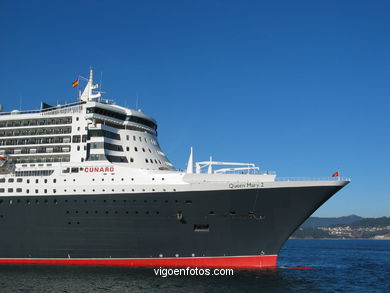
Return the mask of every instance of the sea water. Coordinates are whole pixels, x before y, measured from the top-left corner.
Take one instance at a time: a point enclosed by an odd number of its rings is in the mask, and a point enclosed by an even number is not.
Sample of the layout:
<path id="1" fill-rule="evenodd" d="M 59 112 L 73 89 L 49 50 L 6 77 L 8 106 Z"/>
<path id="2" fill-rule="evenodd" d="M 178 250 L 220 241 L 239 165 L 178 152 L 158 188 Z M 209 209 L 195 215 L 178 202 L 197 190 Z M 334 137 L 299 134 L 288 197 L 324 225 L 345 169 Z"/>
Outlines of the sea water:
<path id="1" fill-rule="evenodd" d="M 0 265 L 0 292 L 172 292 L 225 292 L 375 292 L 390 292 L 390 241 L 382 240 L 289 240 L 282 249 L 278 262 L 278 268 L 274 270 L 234 270 L 234 276 L 170 276 L 166 277 L 156 276 L 154 268 L 99 267 Z"/>

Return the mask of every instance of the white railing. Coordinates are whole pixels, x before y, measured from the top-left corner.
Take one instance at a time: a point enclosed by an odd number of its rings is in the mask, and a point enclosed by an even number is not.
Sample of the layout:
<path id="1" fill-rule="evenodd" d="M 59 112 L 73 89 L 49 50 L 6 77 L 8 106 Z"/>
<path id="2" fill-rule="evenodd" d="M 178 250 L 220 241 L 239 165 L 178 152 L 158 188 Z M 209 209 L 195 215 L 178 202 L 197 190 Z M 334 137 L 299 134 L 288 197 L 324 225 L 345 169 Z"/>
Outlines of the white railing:
<path id="1" fill-rule="evenodd" d="M 76 102 L 59 106 L 37 110 L 28 110 L 22 111 L 16 110 L 9 112 L 0 112 L 0 116 L 11 115 L 31 114 L 36 113 L 44 113 L 48 112 L 57 111 L 64 109 L 70 108 L 74 111 L 72 107 L 75 107 L 76 111 L 79 109 L 77 106 L 86 103 L 82 101 L 77 101 L 79 102 Z"/>
<path id="2" fill-rule="evenodd" d="M 351 179 L 347 177 L 279 177 L 275 178 L 275 181 L 351 181 Z"/>

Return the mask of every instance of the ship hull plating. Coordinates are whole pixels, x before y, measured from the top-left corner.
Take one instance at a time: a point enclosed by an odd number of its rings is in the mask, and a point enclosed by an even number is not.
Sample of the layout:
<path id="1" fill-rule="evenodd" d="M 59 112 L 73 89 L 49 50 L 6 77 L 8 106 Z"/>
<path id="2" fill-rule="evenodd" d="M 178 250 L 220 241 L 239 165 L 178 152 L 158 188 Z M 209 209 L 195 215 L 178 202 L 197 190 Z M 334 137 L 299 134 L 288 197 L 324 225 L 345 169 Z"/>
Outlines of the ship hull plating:
<path id="1" fill-rule="evenodd" d="M 278 253 L 283 244 L 302 222 L 343 186 L 316 186 L 311 187 L 268 188 L 209 191 L 175 192 L 132 194 L 115 194 L 55 196 L 2 196 L 0 204 L 0 263 L 95 265 L 162 266 L 233 267 L 275 267 Z"/>

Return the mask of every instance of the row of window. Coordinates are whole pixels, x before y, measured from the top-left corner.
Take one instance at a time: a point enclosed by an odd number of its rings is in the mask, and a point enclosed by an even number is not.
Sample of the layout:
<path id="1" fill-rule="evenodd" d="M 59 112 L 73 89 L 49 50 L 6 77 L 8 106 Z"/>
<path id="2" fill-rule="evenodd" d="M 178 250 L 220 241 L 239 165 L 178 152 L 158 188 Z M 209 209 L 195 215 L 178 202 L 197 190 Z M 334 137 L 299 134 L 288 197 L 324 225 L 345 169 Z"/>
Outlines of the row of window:
<path id="1" fill-rule="evenodd" d="M 106 200 L 108 199 L 100 200 L 93 199 L 87 200 L 88 199 L 80 200 L 75 199 L 73 200 L 69 200 L 67 199 L 63 200 L 53 199 L 52 201 L 54 204 L 65 203 L 72 203 L 70 202 L 79 203 L 97 203 L 102 202 L 106 204 L 116 203 L 120 204 L 121 203 L 173 203 L 179 203 L 192 204 L 192 200 L 179 200 L 177 199 L 173 200 L 163 199 L 159 200 L 155 199 L 151 200 L 145 199 L 141 200 L 133 199 L 129 200 L 125 199 L 120 199 Z M 46 199 L 41 199 L 37 198 L 35 199 L 26 199 L 25 202 L 27 204 L 36 203 L 34 204 L 44 203 L 48 204 L 52 200 Z M 8 203 L 10 204 L 17 203 L 21 203 L 25 201 L 19 198 L 16 200 L 9 199 L 9 201 L 0 199 L 0 205 Z M 76 210 L 75 213 L 79 213 Z M 66 213 L 70 213 L 69 211 Z"/>
<path id="2" fill-rule="evenodd" d="M 0 188 L 0 193 L 3 193 L 7 191 L 8 193 L 12 193 L 14 192 L 14 188 Z M 103 189 L 100 190 L 92 189 L 92 192 L 100 191 L 103 192 L 118 192 L 118 190 L 113 189 L 109 190 Z M 74 189 L 72 190 L 64 189 L 63 192 L 71 192 L 75 193 L 76 192 L 81 192 Z M 147 189 L 142 189 L 142 191 L 143 192 L 156 192 L 156 189 L 152 189 L 149 191 L 145 190 Z M 22 192 L 22 188 L 16 188 L 16 192 Z M 35 189 L 35 193 L 39 195 L 40 191 L 39 189 Z M 43 189 L 43 193 L 46 194 L 48 193 L 48 189 Z M 52 189 L 52 193 L 54 194 L 57 193 L 57 189 Z M 25 191 L 28 195 L 30 193 L 30 189 L 26 189 Z M 167 189 L 163 189 L 160 191 L 164 192 L 167 192 Z M 131 192 L 136 192 L 136 189 L 131 189 Z M 87 192 L 86 189 L 83 189 L 82 192 Z M 125 189 L 121 189 L 122 192 L 125 192 Z M 173 191 L 176 191 L 176 189 L 173 189 Z M 142 192 L 141 191 L 137 191 L 138 192 Z"/>
<path id="3" fill-rule="evenodd" d="M 15 157 L 15 156 L 12 158 L 15 163 L 43 163 L 62 162 L 69 162 L 70 160 L 70 155 L 61 156 L 57 155 L 58 156 L 45 156 L 23 157 Z"/>
<path id="4" fill-rule="evenodd" d="M 55 170 L 33 170 L 31 171 L 17 171 L 15 172 L 15 176 L 21 177 L 26 176 L 49 176 L 53 174 Z M 84 169 L 84 168 L 73 167 L 71 168 L 66 168 L 62 170 L 62 173 L 78 173 L 84 171 Z M 7 183 L 11 183 L 18 182 L 18 183 L 23 182 L 23 178 L 16 178 L 16 182 L 14 178 L 9 178 Z M 87 167 L 85 170 L 88 172 L 94 172 L 95 167 Z M 0 183 L 4 183 L 6 182 L 6 178 L 0 178 Z M 57 183 L 57 179 L 53 178 L 52 181 L 53 183 Z M 39 183 L 39 179 L 35 179 L 35 183 L 37 184 Z M 44 179 L 43 181 L 44 183 L 48 183 L 48 179 Z M 26 183 L 30 183 L 30 179 L 26 179 Z M 152 181 L 155 181 L 156 178 L 152 177 Z M 163 176 L 161 179 L 163 182 L 165 179 Z M 96 178 L 92 178 L 92 181 L 96 181 Z M 105 181 L 105 179 L 101 177 L 101 181 Z M 111 181 L 115 181 L 115 178 L 111 178 Z M 134 181 L 134 178 L 130 178 L 131 181 Z M 64 182 L 67 182 L 67 179 L 63 179 Z M 95 168 L 99 171 L 99 166 Z M 124 181 L 124 178 L 121 178 L 121 181 Z M 73 178 L 73 182 L 77 181 Z M 106 171 L 109 172 L 111 171 Z"/>
<path id="5" fill-rule="evenodd" d="M 92 150 L 93 149 L 106 149 L 116 151 L 123 152 L 123 150 L 122 146 L 108 143 L 104 142 L 94 142 L 90 144 Z"/>
<path id="6" fill-rule="evenodd" d="M 119 134 L 108 131 L 106 130 L 98 129 L 96 130 L 89 130 L 88 133 L 88 139 L 89 141 L 90 137 L 104 137 L 117 140 L 120 140 L 120 136 Z"/>
<path id="7" fill-rule="evenodd" d="M 47 137 L 33 138 L 13 139 L 0 139 L 0 146 L 17 145 L 21 145 L 40 144 L 44 144 L 65 143 L 70 143 L 71 141 L 71 137 L 69 136 L 65 136 L 63 137 Z"/>
<path id="8" fill-rule="evenodd" d="M 65 127 L 61 128 L 41 128 L 23 129 L 19 129 L 15 130 L 15 129 L 4 131 L 0 131 L 0 137 L 7 136 L 25 136 L 38 135 L 59 134 L 66 134 L 71 133 L 71 127 Z"/>
<path id="9" fill-rule="evenodd" d="M 30 171 L 17 171 L 15 172 L 15 176 L 19 177 L 19 176 L 23 177 L 24 176 L 49 176 L 53 174 L 54 170 L 32 170 Z M 21 178 L 17 178 L 17 182 L 22 182 L 22 180 Z M 8 182 L 12 182 L 14 181 L 9 181 L 13 179 L 14 178 L 10 178 L 9 180 L 8 178 Z M 2 178 L 2 179 L 6 180 L 3 178 Z M 29 182 L 30 181 L 26 182 L 29 183 Z M 1 183 L 1 178 L 0 181 Z"/>
<path id="10" fill-rule="evenodd" d="M 14 127 L 25 126 L 46 125 L 67 124 L 71 124 L 72 122 L 72 117 L 62 117 L 60 118 L 40 119 L 27 119 L 19 120 L 1 121 L 0 124 L 0 128 L 5 127 Z"/>
<path id="11" fill-rule="evenodd" d="M 7 154 L 33 154 L 38 153 L 36 154 L 45 153 L 57 153 L 70 152 L 71 148 L 68 144 L 67 146 L 60 146 L 46 147 L 30 148 L 26 148 L 14 149 L 10 148 L 4 149 L 4 153 Z"/>
<path id="12" fill-rule="evenodd" d="M 149 120 L 140 117 L 134 116 L 128 116 L 125 114 L 120 113 L 108 110 L 95 107 L 91 107 L 86 109 L 88 115 L 90 113 L 95 113 L 101 115 L 115 118 L 119 120 L 133 122 L 148 126 L 149 127 L 155 130 L 157 129 L 157 125 L 153 122 Z"/>

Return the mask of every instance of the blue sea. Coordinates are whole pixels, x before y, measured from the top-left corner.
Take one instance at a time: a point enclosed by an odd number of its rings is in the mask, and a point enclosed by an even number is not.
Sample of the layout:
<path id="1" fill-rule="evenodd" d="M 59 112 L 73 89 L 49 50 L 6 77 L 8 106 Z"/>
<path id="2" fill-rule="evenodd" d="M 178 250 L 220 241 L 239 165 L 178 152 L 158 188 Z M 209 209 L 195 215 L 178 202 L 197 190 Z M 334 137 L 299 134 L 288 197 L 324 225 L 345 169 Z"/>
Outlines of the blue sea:
<path id="1" fill-rule="evenodd" d="M 165 278 L 155 275 L 154 270 L 150 268 L 96 267 L 50 266 L 28 266 L 4 265 L 0 266 L 0 292 L 81 292 L 197 292 L 297 292 L 390 292 L 390 241 L 372 240 L 289 240 L 285 245 L 280 254 L 277 269 L 257 271 L 247 270 L 234 270 L 234 275 L 221 277 L 213 276 L 169 276 Z M 292 267 L 307 267 L 299 269 Z"/>

